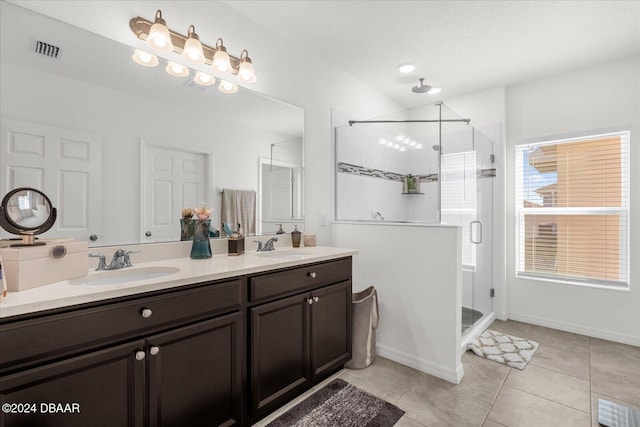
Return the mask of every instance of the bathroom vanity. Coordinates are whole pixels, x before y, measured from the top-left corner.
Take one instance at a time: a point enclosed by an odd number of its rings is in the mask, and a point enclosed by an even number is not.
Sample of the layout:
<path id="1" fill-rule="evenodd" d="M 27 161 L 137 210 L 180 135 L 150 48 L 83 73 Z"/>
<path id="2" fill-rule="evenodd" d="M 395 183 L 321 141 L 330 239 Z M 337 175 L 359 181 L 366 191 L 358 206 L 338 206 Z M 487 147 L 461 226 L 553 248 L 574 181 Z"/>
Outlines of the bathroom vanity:
<path id="1" fill-rule="evenodd" d="M 44 297 L 31 290 L 11 295 L 0 307 L 0 400 L 3 404 L 2 425 L 7 427 L 21 425 L 74 426 L 101 425 L 126 426 L 217 425 L 249 425 L 342 367 L 351 356 L 351 257 L 356 251 L 318 247 L 287 256 L 249 254 L 239 257 L 216 256 L 208 261 L 184 259 L 161 262 L 164 267 L 173 267 L 178 271 L 160 278 L 143 280 L 129 284 L 86 285 L 58 283 L 39 288 Z M 46 299 L 47 292 L 54 292 L 59 297 Z"/>

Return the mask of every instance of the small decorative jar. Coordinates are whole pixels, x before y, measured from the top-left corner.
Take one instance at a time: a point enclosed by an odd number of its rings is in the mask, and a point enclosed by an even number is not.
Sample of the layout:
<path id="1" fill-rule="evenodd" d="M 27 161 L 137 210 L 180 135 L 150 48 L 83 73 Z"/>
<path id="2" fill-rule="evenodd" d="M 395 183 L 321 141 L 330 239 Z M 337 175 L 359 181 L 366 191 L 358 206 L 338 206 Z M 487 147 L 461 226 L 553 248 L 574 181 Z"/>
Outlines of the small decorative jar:
<path id="1" fill-rule="evenodd" d="M 185 219 L 180 219 L 181 231 L 181 236 L 180 241 L 186 241 L 193 240 L 194 234 L 194 226 L 195 220 L 191 218 Z"/>

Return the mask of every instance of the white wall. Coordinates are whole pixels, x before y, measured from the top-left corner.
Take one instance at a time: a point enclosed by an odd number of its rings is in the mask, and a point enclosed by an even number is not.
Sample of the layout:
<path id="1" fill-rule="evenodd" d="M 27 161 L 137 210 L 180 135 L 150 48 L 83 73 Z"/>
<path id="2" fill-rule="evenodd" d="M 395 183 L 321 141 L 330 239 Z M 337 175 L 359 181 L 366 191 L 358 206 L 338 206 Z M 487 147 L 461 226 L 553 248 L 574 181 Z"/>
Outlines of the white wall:
<path id="1" fill-rule="evenodd" d="M 633 58 L 546 79 L 513 86 L 507 89 L 507 138 L 506 151 L 507 165 L 506 278 L 508 289 L 508 316 L 513 319 L 640 346 L 640 226 L 640 160 L 640 58 Z M 631 257 L 630 291 L 620 291 L 543 282 L 515 278 L 515 220 L 514 215 L 515 147 L 518 142 L 532 138 L 560 136 L 580 132 L 601 130 L 621 126 L 631 129 L 630 165 L 631 199 L 631 211 L 629 223 L 631 227 L 630 253 Z"/>
<path id="2" fill-rule="evenodd" d="M 356 248 L 360 251 L 353 259 L 353 287 L 356 292 L 374 284 L 378 292 L 380 313 L 380 320 L 377 332 L 377 351 L 381 355 L 453 383 L 459 383 L 464 373 L 461 361 L 460 337 L 461 333 L 461 251 L 459 227 L 395 225 L 383 224 L 358 224 L 336 223 L 333 227 L 333 241 L 338 247 Z"/>

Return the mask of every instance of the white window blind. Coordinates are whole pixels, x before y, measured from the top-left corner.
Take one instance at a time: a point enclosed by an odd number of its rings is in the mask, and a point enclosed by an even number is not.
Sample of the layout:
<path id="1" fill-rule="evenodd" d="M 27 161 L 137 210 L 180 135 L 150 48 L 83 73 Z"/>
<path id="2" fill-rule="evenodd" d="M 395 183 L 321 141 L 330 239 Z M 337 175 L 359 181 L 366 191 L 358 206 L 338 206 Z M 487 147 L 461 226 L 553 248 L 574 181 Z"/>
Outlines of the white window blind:
<path id="1" fill-rule="evenodd" d="M 462 265 L 468 268 L 476 268 L 476 245 L 471 242 L 471 222 L 477 219 L 477 178 L 476 155 L 474 151 L 448 154 L 442 154 L 441 159 L 441 222 L 443 223 L 462 226 Z"/>
<path id="2" fill-rule="evenodd" d="M 518 276 L 555 280 L 572 283 L 618 287 L 628 287 L 629 255 L 629 131 L 521 145 L 516 147 L 516 223 L 517 243 L 516 272 Z"/>

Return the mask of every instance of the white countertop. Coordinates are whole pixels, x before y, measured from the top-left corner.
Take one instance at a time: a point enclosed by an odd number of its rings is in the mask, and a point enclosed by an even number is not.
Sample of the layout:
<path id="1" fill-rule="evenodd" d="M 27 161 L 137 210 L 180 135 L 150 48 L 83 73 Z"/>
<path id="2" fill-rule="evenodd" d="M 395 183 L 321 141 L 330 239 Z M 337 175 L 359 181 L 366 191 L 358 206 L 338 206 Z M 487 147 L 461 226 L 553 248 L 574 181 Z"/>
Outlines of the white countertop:
<path id="1" fill-rule="evenodd" d="M 168 267 L 179 268 L 178 272 L 155 278 L 126 283 L 86 285 L 73 284 L 68 281 L 63 281 L 19 292 L 10 292 L 4 300 L 0 302 L 0 318 L 4 318 L 46 310 L 170 288 L 196 283 L 216 280 L 261 272 L 350 256 L 357 254 L 358 250 L 320 246 L 318 247 L 278 248 L 273 252 L 247 252 L 240 256 L 216 255 L 209 259 L 199 260 L 184 258 L 135 264 L 131 269 L 153 267 Z M 282 253 L 283 257 L 275 256 Z M 75 282 L 79 279 L 74 279 L 70 282 Z"/>

